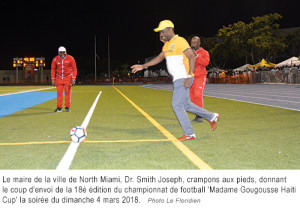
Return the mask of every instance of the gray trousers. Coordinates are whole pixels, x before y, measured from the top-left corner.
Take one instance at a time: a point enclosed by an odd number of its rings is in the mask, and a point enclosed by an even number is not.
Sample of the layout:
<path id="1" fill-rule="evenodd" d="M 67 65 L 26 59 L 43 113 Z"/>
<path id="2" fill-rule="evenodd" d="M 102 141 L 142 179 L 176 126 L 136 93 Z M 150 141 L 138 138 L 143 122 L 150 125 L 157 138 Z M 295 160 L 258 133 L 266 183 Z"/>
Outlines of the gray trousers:
<path id="1" fill-rule="evenodd" d="M 193 113 L 199 116 L 208 120 L 209 121 L 213 118 L 214 114 L 196 105 L 190 101 L 190 88 L 186 89 L 183 85 L 183 83 L 184 79 L 178 79 L 173 82 L 174 86 L 172 98 L 172 107 L 186 136 L 189 136 L 194 134 L 194 129 L 193 131 L 192 125 L 188 117 L 187 111 L 188 112 Z"/>

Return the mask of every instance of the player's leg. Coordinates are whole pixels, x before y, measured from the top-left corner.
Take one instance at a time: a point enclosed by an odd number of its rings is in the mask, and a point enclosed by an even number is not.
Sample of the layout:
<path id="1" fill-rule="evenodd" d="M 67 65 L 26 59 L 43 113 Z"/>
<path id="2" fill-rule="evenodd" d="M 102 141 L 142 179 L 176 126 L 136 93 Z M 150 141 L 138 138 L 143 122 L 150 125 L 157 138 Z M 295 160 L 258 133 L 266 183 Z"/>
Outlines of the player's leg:
<path id="1" fill-rule="evenodd" d="M 192 102 L 197 105 L 201 107 L 200 104 L 201 104 L 200 101 L 200 88 L 199 90 L 200 86 L 200 77 L 195 77 L 192 85 L 190 89 L 190 97 Z"/>
<path id="2" fill-rule="evenodd" d="M 196 87 L 197 83 L 197 78 L 195 77 L 192 85 L 190 89 L 190 97 L 191 101 L 195 104 L 197 103 L 196 98 L 196 93 L 197 85 Z"/>
<path id="3" fill-rule="evenodd" d="M 198 106 L 203 108 L 204 106 L 203 94 L 206 83 L 206 76 L 198 76 L 194 78 L 194 81 L 192 86 L 190 90 L 190 97 L 193 103 Z M 192 121 L 199 122 L 203 122 L 202 117 L 196 115 L 195 119 Z"/>
<path id="4" fill-rule="evenodd" d="M 199 106 L 203 108 L 204 108 L 204 100 L 203 98 L 204 92 L 206 85 L 207 79 L 206 75 L 201 77 L 199 89 L 200 89 L 199 96 L 201 98 L 200 100 L 200 104 Z"/>
<path id="5" fill-rule="evenodd" d="M 219 114 L 210 112 L 207 110 L 197 105 L 190 101 L 187 101 L 186 111 L 197 115 L 208 120 L 210 122 L 211 126 L 211 130 L 215 130 L 217 123 L 217 122 L 219 118 Z"/>
<path id="6" fill-rule="evenodd" d="M 70 111 L 71 97 L 72 86 L 71 81 L 73 80 L 69 79 L 71 80 L 66 80 L 65 83 L 64 87 L 65 89 L 65 108 L 68 113 Z"/>
<path id="7" fill-rule="evenodd" d="M 191 123 L 189 119 L 186 110 L 186 105 L 188 100 L 189 102 L 189 89 L 186 89 L 183 85 L 183 80 L 185 79 L 181 79 L 174 81 L 174 88 L 172 98 L 172 107 L 182 128 L 184 132 L 185 136 L 193 136 L 195 139 L 195 136 Z"/>
<path id="8" fill-rule="evenodd" d="M 57 79 L 56 81 L 57 97 L 57 110 L 56 108 L 55 112 L 61 112 L 62 110 L 63 94 L 63 85 L 60 80 Z"/>

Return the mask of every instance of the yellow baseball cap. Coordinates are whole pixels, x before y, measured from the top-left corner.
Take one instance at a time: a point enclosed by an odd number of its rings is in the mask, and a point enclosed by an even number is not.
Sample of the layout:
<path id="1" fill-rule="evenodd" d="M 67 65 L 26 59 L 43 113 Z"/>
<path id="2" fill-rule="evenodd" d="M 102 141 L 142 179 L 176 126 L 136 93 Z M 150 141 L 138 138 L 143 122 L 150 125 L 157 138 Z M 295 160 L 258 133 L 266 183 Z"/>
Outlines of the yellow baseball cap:
<path id="1" fill-rule="evenodd" d="M 164 20 L 160 22 L 158 27 L 153 30 L 156 32 L 158 32 L 166 28 L 174 28 L 174 24 L 169 20 Z"/>

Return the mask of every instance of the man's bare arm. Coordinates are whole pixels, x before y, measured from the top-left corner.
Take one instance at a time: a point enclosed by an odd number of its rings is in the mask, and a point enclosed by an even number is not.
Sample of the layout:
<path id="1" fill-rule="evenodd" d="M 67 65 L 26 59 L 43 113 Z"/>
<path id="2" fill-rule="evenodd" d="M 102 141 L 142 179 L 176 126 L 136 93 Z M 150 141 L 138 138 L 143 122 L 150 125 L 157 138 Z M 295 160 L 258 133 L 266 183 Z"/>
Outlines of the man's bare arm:
<path id="1" fill-rule="evenodd" d="M 190 88 L 193 82 L 192 75 L 193 71 L 194 72 L 196 61 L 196 57 L 194 51 L 190 48 L 185 51 L 184 52 L 185 56 L 189 59 L 189 68 L 188 77 L 184 80 L 183 84 L 185 88 Z"/>
<path id="2" fill-rule="evenodd" d="M 132 72 L 132 73 L 136 73 L 136 72 L 144 69 L 148 67 L 153 66 L 163 61 L 164 59 L 164 52 L 161 52 L 160 54 L 151 60 L 144 64 L 139 65 L 139 64 L 131 66 Z"/>
<path id="3" fill-rule="evenodd" d="M 194 71 L 196 63 L 196 57 L 194 51 L 190 48 L 184 51 L 185 56 L 189 59 L 189 70 L 188 74 L 192 74 Z"/>

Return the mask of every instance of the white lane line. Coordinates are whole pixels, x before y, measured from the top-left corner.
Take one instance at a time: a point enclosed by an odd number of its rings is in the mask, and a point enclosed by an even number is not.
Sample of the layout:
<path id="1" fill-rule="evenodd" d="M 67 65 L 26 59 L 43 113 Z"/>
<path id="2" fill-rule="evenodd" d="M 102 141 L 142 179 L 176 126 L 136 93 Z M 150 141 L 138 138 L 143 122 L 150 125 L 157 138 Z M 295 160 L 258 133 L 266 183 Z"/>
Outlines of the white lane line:
<path id="1" fill-rule="evenodd" d="M 241 102 L 253 104 L 266 106 L 279 108 L 284 109 L 296 111 L 300 111 L 299 109 L 295 109 L 287 107 L 278 106 L 269 104 L 259 103 L 248 101 L 240 100 L 236 99 L 228 98 L 221 96 L 223 97 L 218 96 L 206 95 L 204 94 L 205 97 L 210 97 L 222 99 L 228 100 Z"/>
<path id="2" fill-rule="evenodd" d="M 57 87 L 51 87 L 47 88 L 37 89 L 31 90 L 18 92 L 5 94 L 1 94 L 0 96 L 4 96 L 18 94 L 29 92 L 32 92 L 46 90 L 55 88 Z"/>
<path id="3" fill-rule="evenodd" d="M 294 91 L 293 96 L 282 95 L 285 93 L 279 92 L 264 92 L 260 91 L 254 92 L 250 92 L 234 90 L 230 90 L 226 91 L 222 90 L 217 90 L 205 89 L 206 92 L 211 93 L 221 93 L 219 94 L 226 93 L 230 93 L 238 95 L 244 94 L 245 95 L 264 95 L 278 97 L 291 98 L 295 98 L 299 99 L 300 97 L 295 96 L 299 92 L 295 92 Z"/>
<path id="4" fill-rule="evenodd" d="M 72 162 L 79 146 L 80 144 L 81 143 L 77 143 L 71 142 L 67 150 L 62 159 L 58 165 L 56 169 L 57 170 L 68 170 L 71 165 Z M 103 91 L 100 91 L 97 96 L 87 115 L 84 120 L 81 126 L 82 127 L 86 129 L 88 125 L 94 111 L 98 101 L 102 92 Z"/>
<path id="5" fill-rule="evenodd" d="M 269 100 L 276 101 L 280 101 L 288 103 L 296 103 L 296 104 L 300 103 L 300 102 L 292 101 L 277 99 L 266 98 L 262 97 L 249 96 L 241 95 L 240 93 L 240 95 L 229 93 L 221 93 L 222 95 L 226 95 L 235 96 L 242 97 L 258 99 L 267 100 L 267 101 Z M 210 95 L 207 96 L 211 96 L 214 97 L 213 93 L 214 94 L 219 94 L 217 93 L 209 92 Z M 206 95 L 206 92 L 204 92 L 204 95 Z"/>
<path id="6" fill-rule="evenodd" d="M 253 104 L 268 106 L 273 107 L 285 109 L 290 110 L 296 111 L 300 111 L 299 109 L 295 109 L 288 107 L 278 106 L 270 104 L 260 103 L 253 102 L 244 100 L 234 99 L 229 97 L 219 96 L 219 95 L 217 96 L 211 95 L 216 92 L 211 92 L 214 90 L 212 89 L 205 89 L 204 94 L 204 96 L 209 97 L 224 99 L 229 100 L 241 102 Z M 154 89 L 158 90 L 171 91 L 173 91 L 167 87 L 165 89 L 161 88 L 160 89 L 158 88 L 152 87 L 149 85 L 145 86 L 142 86 L 142 87 Z M 279 99 L 270 99 L 276 101 Z M 238 95 L 232 94 L 230 95 L 234 95 L 236 96 Z M 280 100 L 286 102 L 288 101 L 282 100 Z M 259 98 L 262 99 L 264 98 Z M 268 99 L 270 98 L 265 98 Z M 216 93 L 218 93 L 217 91 Z M 246 97 L 245 95 L 244 97 Z M 294 103 L 293 101 L 292 103 Z"/>

